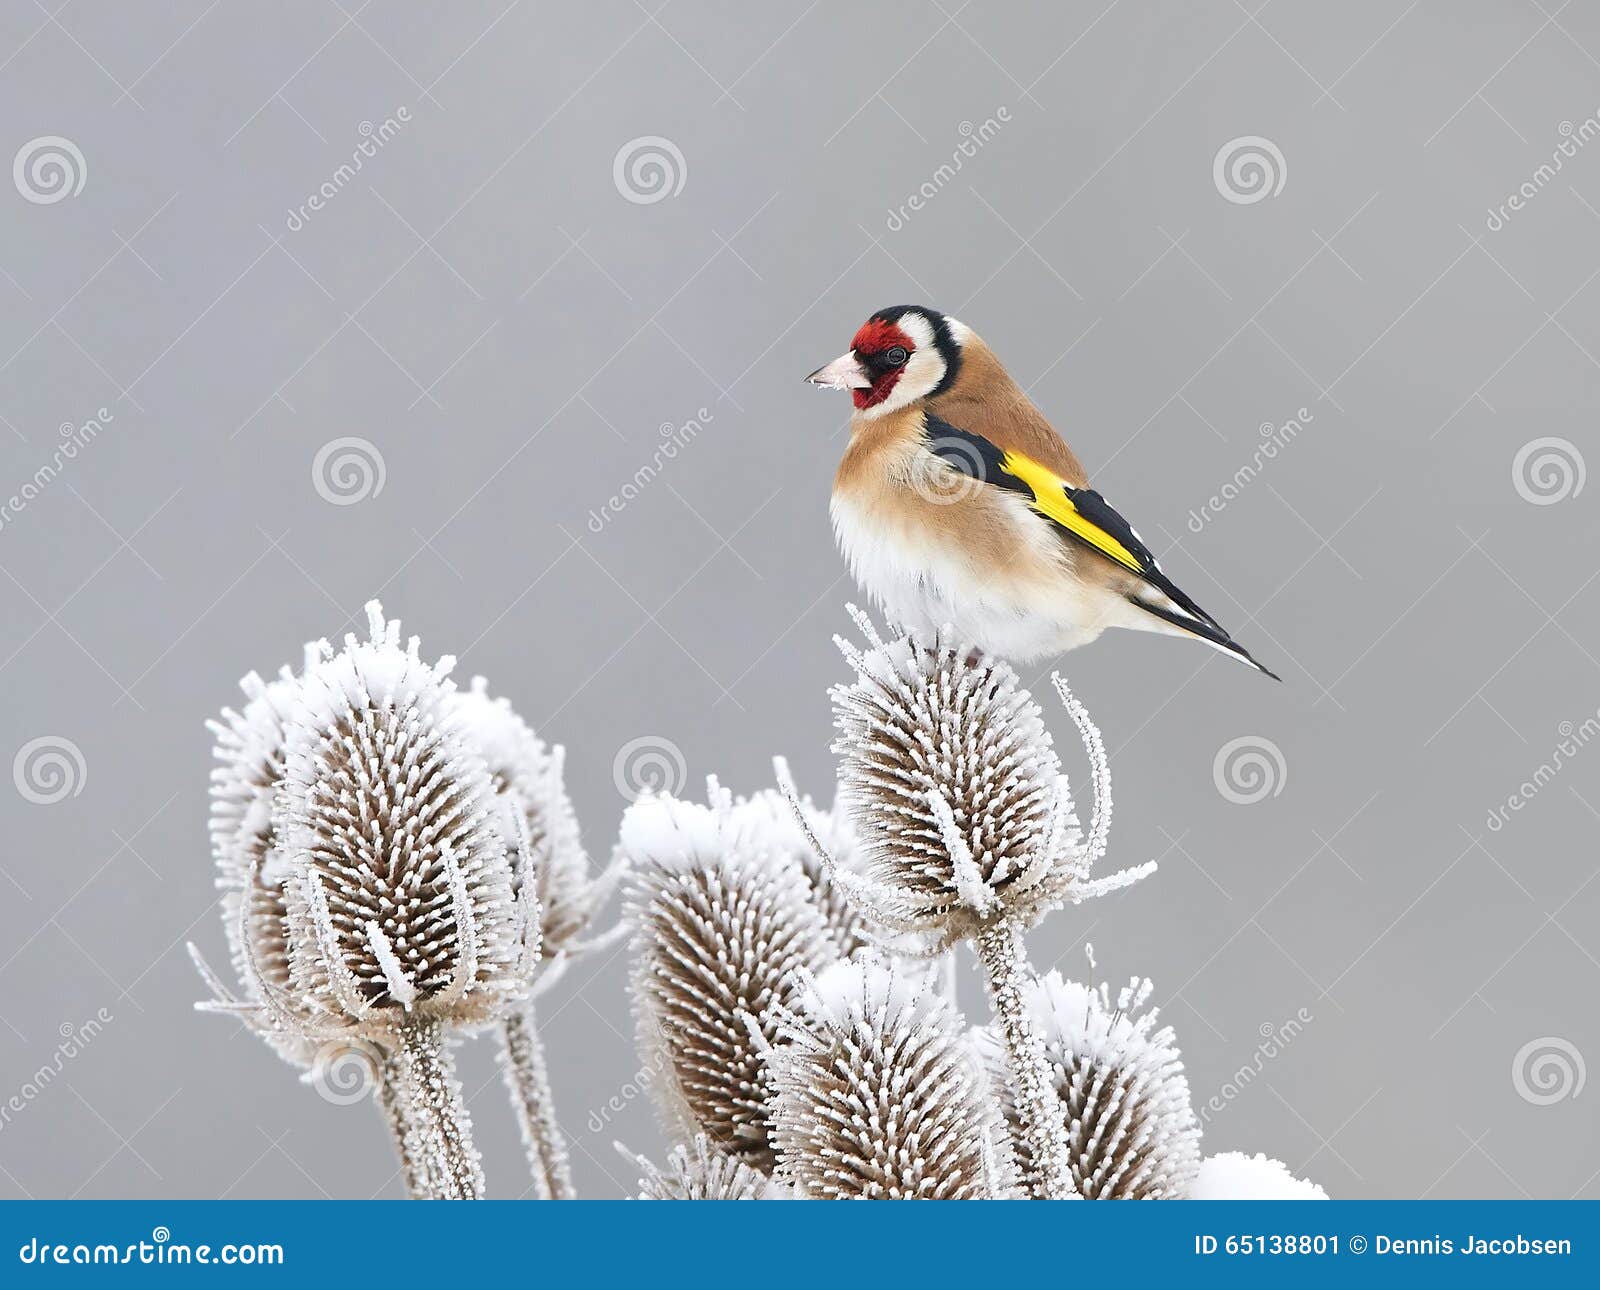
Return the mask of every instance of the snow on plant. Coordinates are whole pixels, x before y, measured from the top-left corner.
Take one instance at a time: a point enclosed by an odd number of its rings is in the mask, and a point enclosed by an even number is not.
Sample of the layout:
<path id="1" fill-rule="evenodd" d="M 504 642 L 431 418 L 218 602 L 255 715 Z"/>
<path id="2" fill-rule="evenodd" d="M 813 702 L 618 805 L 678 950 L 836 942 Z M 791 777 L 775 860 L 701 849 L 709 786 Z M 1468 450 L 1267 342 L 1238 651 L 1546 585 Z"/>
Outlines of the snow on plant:
<path id="1" fill-rule="evenodd" d="M 780 1015 L 777 1042 L 766 1058 L 772 1074 L 772 1111 L 780 1177 L 808 1199 L 977 1199 L 1005 1197 L 1014 1187 L 1011 1155 L 982 1067 L 959 1014 L 931 986 L 926 967 L 916 974 L 867 954 L 808 979 L 792 1007 Z"/>
<path id="2" fill-rule="evenodd" d="M 1087 1199 L 1176 1199 L 1186 1195 L 1199 1167 L 1200 1132 L 1172 1027 L 1157 1028 L 1158 1009 L 1144 1010 L 1153 989 L 1150 980 L 1136 978 L 1114 994 L 1107 984 L 1094 988 L 1066 980 L 1054 971 L 1032 981 L 1025 991 L 1025 1005 L 1042 1038 L 1067 1132 L 1070 1168 L 1076 1190 Z M 1037 1186 L 1026 1135 L 1017 1134 L 1017 1152 L 1024 1177 Z"/>
<path id="3" fill-rule="evenodd" d="M 620 848 L 629 865 L 627 909 L 634 931 L 633 995 L 641 1054 L 648 1062 L 659 1056 L 663 1077 L 652 1084 L 669 1133 L 683 1146 L 703 1133 L 715 1148 L 770 1176 L 776 1164 L 763 1053 L 776 1037 L 775 1005 L 797 1002 L 799 970 L 818 972 L 838 959 L 837 950 L 814 903 L 806 873 L 789 853 L 770 845 L 735 814 L 731 798 L 713 783 L 711 807 L 661 797 L 641 798 L 622 817 Z"/>

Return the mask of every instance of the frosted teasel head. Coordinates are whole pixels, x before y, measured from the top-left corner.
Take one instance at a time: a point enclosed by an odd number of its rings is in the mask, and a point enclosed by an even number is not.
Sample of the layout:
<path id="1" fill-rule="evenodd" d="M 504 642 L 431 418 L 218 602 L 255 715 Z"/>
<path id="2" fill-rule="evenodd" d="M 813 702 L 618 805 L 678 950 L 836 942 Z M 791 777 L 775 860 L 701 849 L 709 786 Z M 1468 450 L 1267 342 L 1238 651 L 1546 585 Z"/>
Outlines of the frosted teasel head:
<path id="1" fill-rule="evenodd" d="M 451 657 L 431 666 L 421 661 L 417 638 L 401 646 L 398 621 L 386 621 L 376 601 L 368 606 L 370 639 L 348 637 L 339 653 L 326 646 L 304 675 L 287 726 L 283 780 L 273 823 L 284 856 L 290 979 L 286 990 L 268 992 L 267 1003 L 277 1021 L 380 1036 L 407 1020 L 469 1025 L 496 1020 L 508 1004 L 520 998 L 539 952 L 539 909 L 531 880 L 517 883 L 487 767 L 466 736 L 452 703 Z"/>
<path id="2" fill-rule="evenodd" d="M 754 1200 L 789 1199 L 787 1189 L 741 1161 L 714 1148 L 704 1133 L 696 1134 L 691 1146 L 679 1145 L 670 1151 L 665 1169 L 660 1169 L 644 1158 L 633 1154 L 617 1143 L 617 1150 L 640 1171 L 638 1200 Z"/>
<path id="3" fill-rule="evenodd" d="M 779 853 L 792 859 L 805 873 L 814 902 L 841 956 L 849 957 L 869 944 L 861 913 L 830 878 L 828 869 L 807 837 L 815 836 L 835 866 L 846 872 L 860 874 L 863 864 L 859 843 L 842 805 L 837 800 L 832 808 L 825 810 L 806 797 L 799 799 L 797 814 L 779 790 L 765 789 L 733 802 L 733 826 L 758 849 Z M 781 774 L 787 778 L 787 765 L 780 760 Z"/>
<path id="4" fill-rule="evenodd" d="M 1009 1196 L 1014 1185 L 1010 1154 L 980 1060 L 969 1042 L 961 1016 L 932 988 L 926 971 L 911 972 L 868 954 L 805 978 L 797 999 L 781 1012 L 776 1043 L 766 1057 L 772 1075 L 775 1136 L 781 1177 L 805 1197 L 824 1199 L 976 1199 Z"/>
<path id="5" fill-rule="evenodd" d="M 1085 834 L 1040 709 L 1005 662 L 975 652 L 943 631 L 930 640 L 908 635 L 884 642 L 864 614 L 850 609 L 869 642 L 866 650 L 835 638 L 857 678 L 833 689 L 841 795 L 867 860 L 864 878 L 829 865 L 836 884 L 886 930 L 927 935 L 926 952 L 935 953 L 1001 919 L 1028 927 L 1050 909 L 1118 889 L 1154 871 L 1152 863 L 1094 880 L 1090 871 L 1105 852 L 1111 811 L 1109 766 L 1098 730 L 1059 676 L 1053 682 L 1082 739 L 1090 764 L 1094 802 L 1089 830 Z"/>
<path id="6" fill-rule="evenodd" d="M 541 915 L 542 958 L 546 962 L 587 949 L 580 939 L 615 884 L 611 876 L 592 877 L 573 805 L 564 783 L 565 748 L 544 743 L 503 697 L 490 697 L 484 677 L 474 677 L 468 690 L 454 692 L 452 704 L 464 733 L 484 759 L 495 790 L 515 814 L 506 831 L 508 848 L 527 847 L 527 856 L 514 856 L 514 871 L 524 867 L 535 876 Z"/>
<path id="7" fill-rule="evenodd" d="M 661 796 L 635 802 L 623 816 L 619 848 L 627 865 L 627 918 L 633 930 L 633 993 L 641 1057 L 662 1076 L 651 1083 L 670 1134 L 683 1143 L 703 1132 L 715 1148 L 769 1174 L 775 1165 L 763 1053 L 776 1035 L 775 1006 L 794 1001 L 797 969 L 820 971 L 838 956 L 812 900 L 806 875 L 790 855 L 757 843 L 734 817 L 732 799 L 714 784 L 712 808 Z"/>
<path id="8" fill-rule="evenodd" d="M 215 976 L 191 945 L 195 960 L 215 996 L 209 1005 L 234 1009 L 260 1007 L 262 987 L 281 992 L 289 986 L 289 976 L 283 858 L 273 826 L 273 806 L 283 780 L 286 727 L 301 682 L 287 665 L 269 682 L 252 672 L 239 682 L 246 701 L 241 709 L 225 708 L 218 719 L 207 723 L 215 738 L 213 754 L 217 764 L 210 773 L 210 834 L 224 925 L 242 1001 Z M 313 1063 L 318 1046 L 289 1032 L 268 1030 L 267 1038 L 285 1059 L 301 1066 Z M 316 643 L 305 646 L 306 668 L 320 657 Z"/>
<path id="9" fill-rule="evenodd" d="M 1041 1037 L 1067 1123 L 1071 1171 L 1078 1190 L 1085 1199 L 1179 1199 L 1188 1193 L 1199 1169 L 1201 1132 L 1172 1027 L 1158 1025 L 1159 1010 L 1146 1007 L 1154 985 L 1138 977 L 1114 993 L 1108 985 L 1092 987 L 1068 980 L 1054 971 L 1032 981 L 1025 991 L 1025 1005 Z M 1026 1178 L 1033 1168 L 1023 1134 L 1016 1134 L 1018 1164 Z M 993 1065 L 1005 1060 L 986 1033 L 981 1041 Z"/>

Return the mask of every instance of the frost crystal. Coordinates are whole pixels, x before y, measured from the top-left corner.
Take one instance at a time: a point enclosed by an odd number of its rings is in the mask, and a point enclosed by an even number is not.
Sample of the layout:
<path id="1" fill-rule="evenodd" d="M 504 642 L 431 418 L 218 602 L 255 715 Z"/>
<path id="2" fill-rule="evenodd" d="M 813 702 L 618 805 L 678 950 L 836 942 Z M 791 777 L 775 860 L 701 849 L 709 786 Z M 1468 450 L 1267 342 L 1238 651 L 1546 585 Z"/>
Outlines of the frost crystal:
<path id="1" fill-rule="evenodd" d="M 527 867 L 536 877 L 541 913 L 542 953 L 546 961 L 570 949 L 587 927 L 607 891 L 592 880 L 575 813 L 563 779 L 565 749 L 546 745 L 503 698 L 490 698 L 484 677 L 475 677 L 468 691 L 454 693 L 452 706 L 467 738 L 484 758 L 496 791 L 516 802 L 527 831 Z"/>
<path id="2" fill-rule="evenodd" d="M 704 1134 L 696 1134 L 691 1148 L 680 1144 L 670 1152 L 666 1169 L 658 1169 L 645 1158 L 632 1155 L 618 1144 L 618 1150 L 641 1171 L 639 1200 L 754 1200 L 787 1198 L 786 1190 L 743 1162 L 714 1149 Z"/>
<path id="3" fill-rule="evenodd" d="M 768 789 L 735 801 L 732 812 L 734 827 L 759 850 L 774 852 L 794 860 L 805 872 L 814 902 L 842 957 L 848 957 L 869 944 L 861 914 L 853 907 L 832 879 L 780 791 Z M 840 803 L 825 811 L 806 798 L 799 805 L 804 818 L 835 864 L 846 873 L 860 873 L 863 863 L 854 830 Z"/>
<path id="4" fill-rule="evenodd" d="M 733 819 L 730 801 L 713 809 L 658 796 L 636 802 L 623 817 L 620 847 L 629 862 L 629 916 L 634 929 L 633 991 L 642 1058 L 664 1074 L 655 1084 L 671 1131 L 682 1142 L 703 1131 L 716 1147 L 769 1174 L 774 1164 L 762 1053 L 775 1036 L 774 1004 L 794 1002 L 796 968 L 819 972 L 837 957 L 800 866 L 784 853 L 758 847 Z"/>
<path id="5" fill-rule="evenodd" d="M 1186 1195 L 1199 1167 L 1200 1126 L 1194 1114 L 1180 1056 L 1171 1027 L 1157 1028 L 1158 1010 L 1142 1011 L 1152 990 L 1150 981 L 1136 979 L 1113 996 L 1108 986 L 1091 989 L 1052 972 L 1034 981 L 1025 992 L 1026 1005 L 1043 1040 L 1068 1128 L 1071 1171 L 1078 1191 L 1087 1199 L 1176 1199 Z M 1025 1139 L 1018 1137 L 1018 1159 L 1026 1177 L 1033 1168 Z"/>
<path id="6" fill-rule="evenodd" d="M 912 981 L 902 970 L 865 958 L 832 966 L 805 986 L 794 1005 L 783 1012 L 776 1045 L 766 1058 L 773 1074 L 775 1139 L 782 1177 L 810 1199 L 976 1199 L 1008 1194 L 1010 1170 L 996 1150 L 998 1119 L 980 1064 L 966 1038 L 959 1015 L 923 981 Z"/>

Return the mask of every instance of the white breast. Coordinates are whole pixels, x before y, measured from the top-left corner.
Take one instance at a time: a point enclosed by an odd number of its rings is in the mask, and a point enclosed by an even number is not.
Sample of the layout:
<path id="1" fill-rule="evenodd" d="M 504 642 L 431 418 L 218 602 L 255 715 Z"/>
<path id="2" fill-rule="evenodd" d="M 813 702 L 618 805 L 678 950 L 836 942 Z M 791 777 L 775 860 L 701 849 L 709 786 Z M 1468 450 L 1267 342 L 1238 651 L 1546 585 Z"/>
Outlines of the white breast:
<path id="1" fill-rule="evenodd" d="M 1105 608 L 1097 591 L 1084 588 L 1069 576 L 1051 579 L 1048 585 L 1011 578 L 974 566 L 967 552 L 951 545 L 945 529 L 917 523 L 916 513 L 896 506 L 891 513 L 853 496 L 835 493 L 830 509 L 837 540 L 855 579 L 887 617 L 903 627 L 927 634 L 949 624 L 960 638 L 981 649 L 1019 663 L 1065 651 L 1094 639 L 1104 627 Z M 1018 514 L 1018 522 L 1031 532 L 1036 517 Z M 1055 539 L 1041 530 L 1041 539 Z"/>

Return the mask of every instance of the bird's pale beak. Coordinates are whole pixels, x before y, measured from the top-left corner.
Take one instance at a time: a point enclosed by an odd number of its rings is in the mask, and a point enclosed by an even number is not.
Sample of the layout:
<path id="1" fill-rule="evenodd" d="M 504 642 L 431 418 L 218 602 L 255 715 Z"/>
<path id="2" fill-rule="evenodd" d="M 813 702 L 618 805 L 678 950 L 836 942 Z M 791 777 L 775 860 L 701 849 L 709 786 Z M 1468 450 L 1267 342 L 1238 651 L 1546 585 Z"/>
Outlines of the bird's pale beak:
<path id="1" fill-rule="evenodd" d="M 813 372 L 804 379 L 821 388 L 836 389 L 861 389 L 870 388 L 872 383 L 852 350 Z"/>

